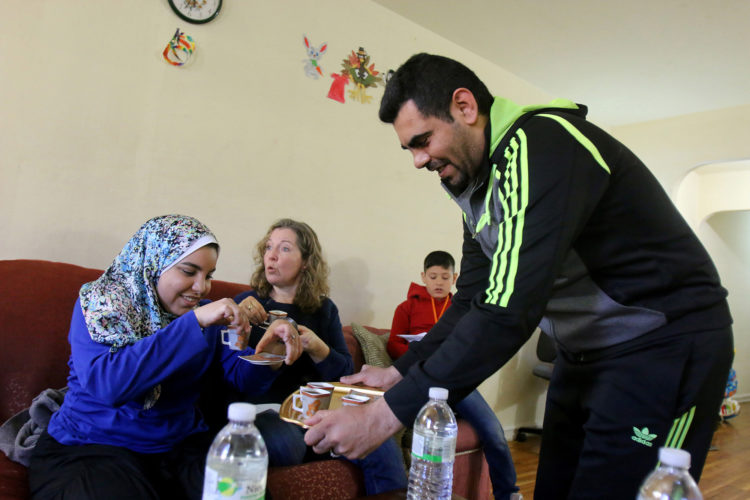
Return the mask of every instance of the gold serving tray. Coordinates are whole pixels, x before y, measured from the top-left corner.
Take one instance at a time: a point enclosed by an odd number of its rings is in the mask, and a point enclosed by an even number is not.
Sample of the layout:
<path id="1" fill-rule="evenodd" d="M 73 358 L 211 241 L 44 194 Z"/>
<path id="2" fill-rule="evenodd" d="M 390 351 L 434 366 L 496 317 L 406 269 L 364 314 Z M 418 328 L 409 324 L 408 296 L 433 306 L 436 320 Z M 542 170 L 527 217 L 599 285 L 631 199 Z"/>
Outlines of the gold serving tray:
<path id="1" fill-rule="evenodd" d="M 379 389 L 358 385 L 350 385 L 337 382 L 330 382 L 334 387 L 330 403 L 328 409 L 336 409 L 341 407 L 341 398 L 346 395 L 351 391 L 354 391 L 371 397 L 371 402 L 376 399 L 383 396 L 384 391 Z M 292 408 L 293 396 L 299 393 L 299 389 L 291 394 L 285 399 L 280 408 L 279 413 L 282 420 L 298 425 L 306 429 L 310 427 L 303 423 L 301 414 Z"/>

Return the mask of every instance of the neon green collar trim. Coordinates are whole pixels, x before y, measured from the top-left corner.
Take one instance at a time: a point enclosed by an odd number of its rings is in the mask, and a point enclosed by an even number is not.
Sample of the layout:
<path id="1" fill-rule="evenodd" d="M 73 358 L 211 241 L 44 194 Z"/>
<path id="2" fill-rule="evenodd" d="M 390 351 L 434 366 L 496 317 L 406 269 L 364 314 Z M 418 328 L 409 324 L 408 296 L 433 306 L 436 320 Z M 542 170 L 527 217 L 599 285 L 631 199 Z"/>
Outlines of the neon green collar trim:
<path id="1" fill-rule="evenodd" d="M 491 126 L 489 155 L 492 156 L 495 150 L 511 125 L 521 116 L 525 113 L 541 109 L 550 108 L 579 109 L 578 105 L 571 101 L 566 99 L 555 99 L 546 104 L 532 105 L 523 107 L 510 100 L 500 97 L 495 97 L 490 112 L 490 120 Z"/>

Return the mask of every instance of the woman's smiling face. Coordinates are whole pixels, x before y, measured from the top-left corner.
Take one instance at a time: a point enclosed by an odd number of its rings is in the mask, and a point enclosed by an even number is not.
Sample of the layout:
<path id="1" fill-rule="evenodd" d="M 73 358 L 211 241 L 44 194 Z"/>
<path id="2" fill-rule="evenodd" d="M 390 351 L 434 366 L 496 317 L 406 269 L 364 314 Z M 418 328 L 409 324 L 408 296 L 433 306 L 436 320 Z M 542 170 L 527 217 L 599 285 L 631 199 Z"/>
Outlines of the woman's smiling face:
<path id="1" fill-rule="evenodd" d="M 218 252 L 214 246 L 209 245 L 200 248 L 183 259 L 171 268 L 161 274 L 157 284 L 156 289 L 160 304 L 167 312 L 179 316 L 188 312 L 198 305 L 198 302 L 210 292 L 212 279 L 218 257 Z"/>

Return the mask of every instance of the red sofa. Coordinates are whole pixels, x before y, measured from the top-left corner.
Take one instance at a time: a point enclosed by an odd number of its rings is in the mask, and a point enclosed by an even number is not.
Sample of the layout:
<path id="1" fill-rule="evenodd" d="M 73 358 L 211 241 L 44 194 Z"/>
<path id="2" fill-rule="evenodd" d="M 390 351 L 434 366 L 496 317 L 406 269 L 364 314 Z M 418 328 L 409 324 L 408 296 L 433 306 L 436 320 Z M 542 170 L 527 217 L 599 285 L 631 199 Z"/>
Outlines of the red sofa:
<path id="1" fill-rule="evenodd" d="M 47 388 L 60 388 L 66 385 L 70 349 L 67 336 L 72 309 L 81 285 L 98 277 L 103 271 L 69 264 L 39 260 L 0 260 L 0 346 L 0 424 L 29 406 L 33 398 Z M 366 495 L 360 469 L 345 460 L 325 460 L 289 467 L 270 468 L 268 476 L 268 489 L 273 500 L 294 499 L 349 499 Z M 475 432 L 467 422 L 459 420 L 459 435 L 454 473 L 454 492 L 468 499 L 487 499 L 491 490 L 486 462 Z M 0 500 L 29 499 L 26 468 L 0 453 Z M 214 280 L 210 298 L 232 297 L 250 287 L 243 284 Z M 357 370 L 364 361 L 362 350 L 350 326 L 345 326 L 344 333 Z M 388 331 L 367 327 L 374 332 L 382 335 Z"/>

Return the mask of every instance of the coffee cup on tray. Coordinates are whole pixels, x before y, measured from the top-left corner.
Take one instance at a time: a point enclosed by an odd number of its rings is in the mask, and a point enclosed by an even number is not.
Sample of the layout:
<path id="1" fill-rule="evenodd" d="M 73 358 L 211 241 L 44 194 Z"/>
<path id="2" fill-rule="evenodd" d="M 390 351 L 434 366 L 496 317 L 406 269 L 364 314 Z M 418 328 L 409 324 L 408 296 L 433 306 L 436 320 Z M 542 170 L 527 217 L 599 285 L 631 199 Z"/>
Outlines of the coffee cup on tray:
<path id="1" fill-rule="evenodd" d="M 320 410 L 327 409 L 330 402 L 331 394 L 328 390 L 312 387 L 304 386 L 300 388 L 299 393 L 293 395 L 292 406 L 293 410 L 300 413 L 303 420 L 310 417 Z"/>
<path id="2" fill-rule="evenodd" d="M 368 403 L 371 398 L 361 393 L 357 393 L 353 391 L 346 395 L 341 398 L 341 406 L 360 406 Z"/>

